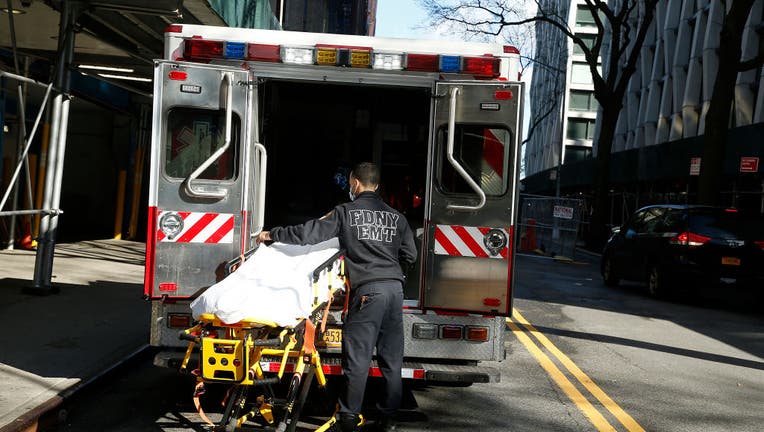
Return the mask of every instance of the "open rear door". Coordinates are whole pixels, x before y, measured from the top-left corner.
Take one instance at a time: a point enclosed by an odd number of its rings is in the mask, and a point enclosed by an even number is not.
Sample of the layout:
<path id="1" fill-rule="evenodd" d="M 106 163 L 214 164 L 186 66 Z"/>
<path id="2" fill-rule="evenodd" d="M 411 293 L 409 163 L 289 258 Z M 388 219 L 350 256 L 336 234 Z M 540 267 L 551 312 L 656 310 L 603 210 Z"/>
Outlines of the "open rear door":
<path id="1" fill-rule="evenodd" d="M 438 82 L 432 135 L 429 195 L 426 234 L 426 276 L 422 296 L 424 309 L 509 316 L 512 310 L 513 252 L 514 229 L 518 194 L 520 108 L 522 104 L 522 83 Z"/>
<path id="2" fill-rule="evenodd" d="M 191 296 L 221 279 L 223 264 L 239 255 L 251 244 L 249 233 L 253 225 L 262 225 L 262 215 L 252 215 L 257 197 L 245 191 L 257 190 L 258 162 L 264 163 L 265 156 L 256 142 L 253 112 L 257 100 L 250 72 L 244 69 L 171 62 L 156 62 L 151 177 L 145 287 L 145 295 L 150 298 Z"/>

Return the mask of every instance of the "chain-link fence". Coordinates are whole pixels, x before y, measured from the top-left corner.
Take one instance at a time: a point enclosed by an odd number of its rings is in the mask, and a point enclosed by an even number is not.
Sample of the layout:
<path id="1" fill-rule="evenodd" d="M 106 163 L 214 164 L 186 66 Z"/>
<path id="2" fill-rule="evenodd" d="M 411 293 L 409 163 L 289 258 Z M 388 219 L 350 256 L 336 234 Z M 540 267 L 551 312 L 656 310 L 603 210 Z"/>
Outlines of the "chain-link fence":
<path id="1" fill-rule="evenodd" d="M 582 217 L 584 213 L 584 201 L 580 199 L 562 198 L 528 195 L 522 194 L 520 200 L 520 235 L 518 249 L 519 253 L 526 253 L 543 254 L 551 256 L 562 256 L 571 258 L 575 256 L 576 245 Z"/>

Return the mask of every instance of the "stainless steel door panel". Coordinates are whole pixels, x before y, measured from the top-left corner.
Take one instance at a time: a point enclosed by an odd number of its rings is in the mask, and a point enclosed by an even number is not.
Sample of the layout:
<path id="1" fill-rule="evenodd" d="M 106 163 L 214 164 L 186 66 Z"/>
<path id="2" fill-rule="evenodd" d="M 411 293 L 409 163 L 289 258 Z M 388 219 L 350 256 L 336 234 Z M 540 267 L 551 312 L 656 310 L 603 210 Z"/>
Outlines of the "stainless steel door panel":
<path id="1" fill-rule="evenodd" d="M 159 143 L 152 148 L 156 183 L 156 229 L 154 233 L 155 250 L 153 296 L 185 297 L 193 295 L 221 279 L 223 264 L 242 253 L 244 179 L 247 174 L 249 153 L 246 143 L 251 132 L 249 108 L 252 93 L 249 88 L 250 76 L 247 70 L 170 62 L 158 62 L 157 67 L 162 80 L 161 115 L 154 131 Z M 166 168 L 169 155 L 167 140 L 175 137 L 168 130 L 168 119 L 173 110 L 203 110 L 215 115 L 226 110 L 228 88 L 231 92 L 231 111 L 237 130 L 232 134 L 230 151 L 234 151 L 231 161 L 236 167 L 225 166 L 234 173 L 217 179 L 201 178 L 194 181 L 197 187 L 225 191 L 223 198 L 205 198 L 191 195 L 186 187 L 188 167 L 182 175 L 170 175 Z M 162 216 L 175 214 L 173 223 L 179 223 L 185 231 L 173 238 L 162 231 Z M 219 135 L 223 126 L 217 122 L 213 127 L 209 126 L 210 141 L 218 139 L 214 131 Z M 207 157 L 205 153 L 194 159 L 192 170 Z M 170 73 L 185 75 L 184 79 L 170 79 Z M 229 73 L 231 86 L 224 84 L 224 75 Z M 200 147 L 199 131 L 190 131 L 196 134 L 196 142 Z"/>
<path id="2" fill-rule="evenodd" d="M 513 257 L 512 246 L 516 216 L 519 157 L 519 132 L 522 85 L 515 83 L 478 82 L 438 83 L 433 132 L 430 196 L 427 218 L 427 265 L 425 286 L 423 290 L 423 304 L 425 308 L 505 315 L 511 314 L 511 273 Z M 473 187 L 456 187 L 457 181 L 470 182 L 451 178 L 460 175 L 448 159 L 447 139 L 449 130 L 453 130 L 454 140 L 462 139 L 462 146 L 454 145 L 453 158 L 457 165 L 467 161 L 466 169 L 461 170 L 486 194 L 484 205 Z M 480 148 L 478 157 L 467 154 L 466 140 L 471 140 Z"/>

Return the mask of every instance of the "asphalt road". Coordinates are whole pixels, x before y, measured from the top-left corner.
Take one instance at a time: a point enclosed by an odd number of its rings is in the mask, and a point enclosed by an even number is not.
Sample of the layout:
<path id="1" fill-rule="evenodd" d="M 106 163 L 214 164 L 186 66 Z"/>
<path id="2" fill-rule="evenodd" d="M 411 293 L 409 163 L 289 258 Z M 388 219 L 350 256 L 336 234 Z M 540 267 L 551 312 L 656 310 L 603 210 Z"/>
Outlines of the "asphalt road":
<path id="1" fill-rule="evenodd" d="M 739 293 L 714 291 L 697 298 L 668 301 L 650 299 L 638 284 L 609 289 L 602 284 L 595 261 L 570 264 L 534 257 L 518 257 L 519 278 L 515 293 L 515 314 L 508 324 L 506 339 L 508 359 L 499 364 L 503 380 L 497 384 L 476 384 L 469 387 L 409 386 L 400 431 L 410 431 L 606 431 L 762 431 L 764 421 L 764 314 Z M 55 413 L 43 421 L 42 431 L 178 431 L 205 430 L 190 401 L 194 379 L 151 366 L 148 354 L 111 373 L 99 384 L 70 399 L 65 412 Z M 208 394 L 210 402 L 222 395 Z M 209 401 L 208 412 L 216 409 Z"/>

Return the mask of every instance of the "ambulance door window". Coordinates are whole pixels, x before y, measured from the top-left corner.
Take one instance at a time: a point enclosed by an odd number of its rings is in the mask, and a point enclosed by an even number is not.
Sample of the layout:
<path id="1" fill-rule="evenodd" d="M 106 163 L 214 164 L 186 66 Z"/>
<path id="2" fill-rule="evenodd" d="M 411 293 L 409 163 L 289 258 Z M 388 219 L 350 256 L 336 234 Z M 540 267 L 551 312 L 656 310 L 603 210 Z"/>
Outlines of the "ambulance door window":
<path id="1" fill-rule="evenodd" d="M 218 111 L 194 108 L 177 107 L 168 111 L 167 134 L 165 153 L 165 172 L 167 176 L 175 178 L 187 178 L 192 172 L 209 158 L 216 150 L 225 144 L 225 110 Z M 199 176 L 200 179 L 213 180 L 234 180 L 237 175 L 237 155 L 239 151 L 240 123 L 239 117 L 233 112 L 231 130 L 231 144 L 224 154 Z"/>
<path id="2" fill-rule="evenodd" d="M 506 172 L 510 150 L 511 132 L 505 128 L 492 126 L 468 124 L 456 124 L 455 128 L 454 149 L 454 157 L 470 176 L 482 189 L 489 196 L 500 196 L 506 194 L 511 173 Z M 438 132 L 439 153 L 438 178 L 440 187 L 444 193 L 460 194 L 465 193 L 473 193 L 472 189 L 453 167 L 447 158 L 446 152 L 448 129 L 442 126 Z"/>

